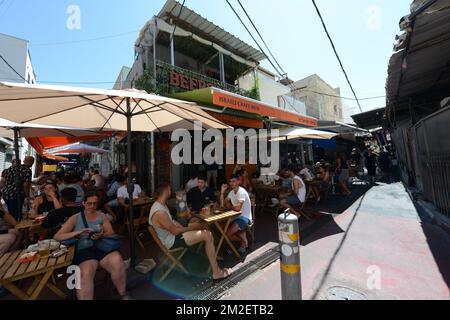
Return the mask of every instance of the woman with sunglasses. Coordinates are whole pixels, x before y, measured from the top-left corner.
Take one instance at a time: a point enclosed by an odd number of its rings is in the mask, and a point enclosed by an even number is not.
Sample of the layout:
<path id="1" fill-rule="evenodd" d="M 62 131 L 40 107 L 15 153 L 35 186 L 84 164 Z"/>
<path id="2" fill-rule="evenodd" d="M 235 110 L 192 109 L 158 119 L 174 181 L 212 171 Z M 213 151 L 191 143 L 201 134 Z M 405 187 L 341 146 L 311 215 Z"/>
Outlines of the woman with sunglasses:
<path id="1" fill-rule="evenodd" d="M 94 192 L 88 192 L 85 196 L 83 201 L 84 211 L 70 217 L 62 227 L 56 234 L 54 239 L 58 241 L 64 241 L 72 239 L 78 239 L 76 250 L 75 258 L 73 263 L 79 266 L 81 278 L 80 287 L 77 291 L 77 296 L 79 300 L 92 300 L 94 297 L 94 278 L 99 265 L 109 273 L 118 293 L 123 300 L 131 300 L 126 290 L 126 271 L 125 264 L 119 251 L 114 249 L 104 251 L 95 246 L 95 241 L 99 240 L 104 237 L 109 237 L 114 235 L 114 231 L 106 215 L 97 209 L 99 204 L 99 196 Z"/>

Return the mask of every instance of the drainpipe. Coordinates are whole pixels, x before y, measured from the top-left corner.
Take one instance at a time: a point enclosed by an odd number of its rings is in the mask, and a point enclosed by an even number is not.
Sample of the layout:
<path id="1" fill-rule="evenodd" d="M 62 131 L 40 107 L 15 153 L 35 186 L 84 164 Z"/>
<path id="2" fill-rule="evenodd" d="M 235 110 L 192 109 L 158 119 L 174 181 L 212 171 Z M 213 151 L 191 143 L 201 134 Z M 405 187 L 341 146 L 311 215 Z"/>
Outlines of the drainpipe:
<path id="1" fill-rule="evenodd" d="M 171 65 L 174 66 L 175 66 L 175 61 L 174 44 L 174 34 L 172 34 L 170 38 L 170 57 Z M 171 19 L 170 23 L 173 25 L 173 21 Z"/>
<path id="2" fill-rule="evenodd" d="M 219 61 L 220 77 L 220 81 L 225 84 L 226 81 L 225 78 L 224 59 L 224 56 L 222 52 L 219 52 Z"/>

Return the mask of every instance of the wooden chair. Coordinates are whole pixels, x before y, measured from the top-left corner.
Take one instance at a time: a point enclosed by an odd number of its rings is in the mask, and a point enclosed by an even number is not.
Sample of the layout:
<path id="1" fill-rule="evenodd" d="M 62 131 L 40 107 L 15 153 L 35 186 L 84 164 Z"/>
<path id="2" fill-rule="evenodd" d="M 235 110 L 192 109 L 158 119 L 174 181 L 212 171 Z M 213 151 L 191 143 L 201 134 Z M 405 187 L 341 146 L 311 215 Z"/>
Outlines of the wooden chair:
<path id="1" fill-rule="evenodd" d="M 150 211 L 151 207 L 151 205 L 146 205 L 138 208 L 134 208 L 135 210 L 139 210 L 139 216 L 133 220 L 133 224 L 135 233 L 135 238 L 140 247 L 144 250 L 145 246 L 141 239 L 141 235 L 143 234 L 144 229 L 143 229 L 148 223 L 148 219 L 146 215 Z M 129 233 L 130 229 L 128 206 L 124 208 L 125 216 L 125 225 L 127 229 Z"/>
<path id="2" fill-rule="evenodd" d="M 175 267 L 177 267 L 187 274 L 188 272 L 187 270 L 181 262 L 182 257 L 185 255 L 188 249 L 183 247 L 172 249 L 168 249 L 163 245 L 158 236 L 155 230 L 152 226 L 148 226 L 148 231 L 163 253 L 165 258 L 162 262 L 163 265 L 166 262 L 171 262 L 167 270 L 161 277 L 159 280 L 161 282 L 165 280 Z"/>

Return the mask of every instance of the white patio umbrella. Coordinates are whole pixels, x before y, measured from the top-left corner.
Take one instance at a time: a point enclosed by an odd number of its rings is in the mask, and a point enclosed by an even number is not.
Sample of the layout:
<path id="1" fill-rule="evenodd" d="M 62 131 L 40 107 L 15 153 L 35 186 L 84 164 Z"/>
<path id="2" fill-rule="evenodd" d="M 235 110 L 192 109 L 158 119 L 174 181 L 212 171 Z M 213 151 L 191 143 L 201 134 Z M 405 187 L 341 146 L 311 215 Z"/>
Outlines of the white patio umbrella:
<path id="1" fill-rule="evenodd" d="M 81 143 L 77 143 L 75 144 L 71 144 L 64 146 L 46 150 L 51 154 L 70 154 L 91 153 L 97 153 L 101 154 L 106 153 L 110 153 L 110 151 L 104 149 L 89 145 Z"/>
<path id="2" fill-rule="evenodd" d="M 127 162 L 131 168 L 131 131 L 145 132 L 160 131 L 171 131 L 177 128 L 185 128 L 191 130 L 195 128 L 194 121 L 200 121 L 205 128 L 225 129 L 229 127 L 203 111 L 195 104 L 173 99 L 135 91 L 93 89 L 57 86 L 21 84 L 0 82 L 0 117 L 19 123 L 27 123 L 76 127 L 89 129 L 127 131 Z M 128 170 L 128 189 L 130 201 L 129 208 L 130 221 L 133 221 L 133 188 L 131 170 Z M 131 264 L 135 265 L 134 235 L 133 224 L 130 223 L 130 238 Z"/>
<path id="3" fill-rule="evenodd" d="M 14 130 L 18 130 L 21 137 L 27 138 L 28 137 L 76 137 L 87 136 L 95 134 L 97 132 L 94 130 L 90 130 L 74 128 L 66 127 L 55 126 L 51 126 L 28 123 L 17 123 L 4 119 L 0 119 L 0 137 L 9 138 L 14 139 Z"/>
<path id="4" fill-rule="evenodd" d="M 329 140 L 339 135 L 337 133 L 318 130 L 306 128 L 285 128 L 280 130 L 280 137 L 278 138 L 272 139 L 272 141 L 279 141 L 297 139 L 301 138 L 304 139 L 314 139 Z"/>

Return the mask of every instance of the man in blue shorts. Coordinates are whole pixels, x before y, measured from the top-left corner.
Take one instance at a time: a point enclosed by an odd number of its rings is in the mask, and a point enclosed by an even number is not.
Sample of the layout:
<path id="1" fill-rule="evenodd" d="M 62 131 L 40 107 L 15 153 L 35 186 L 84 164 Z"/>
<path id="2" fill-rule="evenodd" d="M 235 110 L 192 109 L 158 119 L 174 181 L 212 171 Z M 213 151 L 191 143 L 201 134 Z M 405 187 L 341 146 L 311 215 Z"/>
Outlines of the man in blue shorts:
<path id="1" fill-rule="evenodd" d="M 225 193 L 228 188 L 228 185 L 224 184 L 221 189 L 221 206 L 231 210 L 240 211 L 241 215 L 234 220 L 227 233 L 229 239 L 236 235 L 240 239 L 241 243 L 239 250 L 238 248 L 239 253 L 244 254 L 248 247 L 248 242 L 246 234 L 246 231 L 252 220 L 251 203 L 249 195 L 245 189 L 239 185 L 239 175 L 234 175 L 229 181 L 229 186 L 231 190 L 225 199 Z"/>

